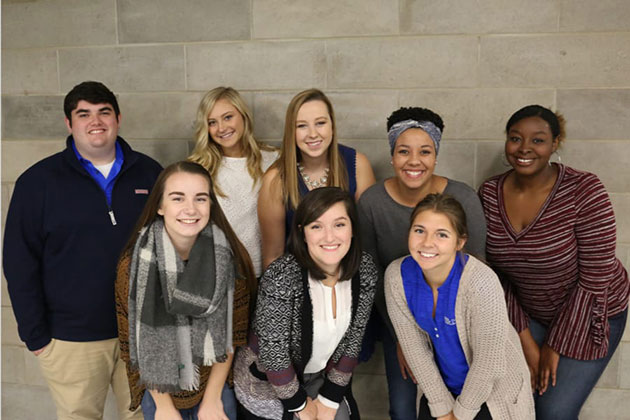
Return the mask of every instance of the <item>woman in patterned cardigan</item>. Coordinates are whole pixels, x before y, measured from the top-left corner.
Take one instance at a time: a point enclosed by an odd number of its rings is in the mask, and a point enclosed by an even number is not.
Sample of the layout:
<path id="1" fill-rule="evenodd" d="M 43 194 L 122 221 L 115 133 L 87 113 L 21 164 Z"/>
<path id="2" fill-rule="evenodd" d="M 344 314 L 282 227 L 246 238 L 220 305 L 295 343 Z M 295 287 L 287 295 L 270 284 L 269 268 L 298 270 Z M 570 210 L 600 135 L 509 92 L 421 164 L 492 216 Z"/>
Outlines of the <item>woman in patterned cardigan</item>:
<path id="1" fill-rule="evenodd" d="M 371 256 L 361 253 L 355 205 L 351 195 L 334 186 L 312 190 L 303 200 L 296 211 L 288 246 L 289 252 L 272 263 L 265 272 L 259 284 L 257 307 L 248 345 L 236 357 L 234 373 L 235 391 L 248 419 L 292 419 L 295 415 L 301 419 L 339 419 L 358 418 L 357 410 L 351 410 L 350 379 L 358 357 L 365 328 L 373 302 L 377 272 Z"/>

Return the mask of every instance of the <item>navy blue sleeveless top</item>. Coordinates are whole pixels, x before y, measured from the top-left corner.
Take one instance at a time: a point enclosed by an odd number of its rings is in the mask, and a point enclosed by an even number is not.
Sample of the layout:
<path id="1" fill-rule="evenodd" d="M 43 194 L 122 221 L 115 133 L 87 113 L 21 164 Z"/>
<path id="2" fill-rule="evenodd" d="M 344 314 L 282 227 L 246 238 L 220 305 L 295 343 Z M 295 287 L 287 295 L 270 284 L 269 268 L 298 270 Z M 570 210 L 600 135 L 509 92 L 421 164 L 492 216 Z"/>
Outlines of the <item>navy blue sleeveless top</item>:
<path id="1" fill-rule="evenodd" d="M 354 197 L 357 189 L 356 180 L 356 150 L 350 147 L 338 144 L 338 149 L 344 161 L 347 172 L 348 185 L 350 194 Z M 285 244 L 287 242 L 291 228 L 294 215 L 294 210 L 287 204 L 285 219 Z M 304 197 L 309 191 L 302 178 L 298 172 L 298 186 L 300 197 Z"/>

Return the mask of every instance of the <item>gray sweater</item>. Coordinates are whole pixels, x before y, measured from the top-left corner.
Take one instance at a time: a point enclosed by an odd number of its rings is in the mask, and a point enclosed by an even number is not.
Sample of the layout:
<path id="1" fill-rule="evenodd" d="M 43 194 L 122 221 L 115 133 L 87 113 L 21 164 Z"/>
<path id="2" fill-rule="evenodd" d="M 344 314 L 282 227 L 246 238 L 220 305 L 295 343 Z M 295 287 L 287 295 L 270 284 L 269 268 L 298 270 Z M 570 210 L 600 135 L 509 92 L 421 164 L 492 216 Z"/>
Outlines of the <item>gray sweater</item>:
<path id="1" fill-rule="evenodd" d="M 404 258 L 397 259 L 388 267 L 385 276 L 385 291 L 388 311 L 407 362 L 418 381 L 419 390 L 424 393 L 428 401 L 432 416 L 437 417 L 445 415 L 452 411 L 458 420 L 472 420 L 485 402 L 493 419 L 535 419 L 534 405 L 530 381 L 530 373 L 523 354 L 518 334 L 509 321 L 502 287 L 496 275 L 488 266 L 471 256 L 463 270 L 456 299 L 455 314 L 458 335 L 468 364 L 470 368 L 461 393 L 455 401 L 445 385 L 435 361 L 430 339 L 427 333 L 419 327 L 408 306 L 401 276 L 400 265 Z"/>
<path id="2" fill-rule="evenodd" d="M 384 181 L 380 181 L 365 191 L 360 198 L 358 205 L 361 238 L 363 250 L 372 255 L 379 271 L 379 277 L 375 299 L 375 306 L 393 335 L 391 323 L 388 318 L 383 291 L 383 274 L 390 263 L 397 258 L 409 254 L 408 245 L 408 235 L 413 207 L 407 207 L 396 202 L 385 190 Z M 481 203 L 476 192 L 466 184 L 458 181 L 447 179 L 448 183 L 443 193 L 451 195 L 459 201 L 466 213 L 469 237 L 464 248 L 465 252 L 485 260 L 486 232 L 486 221 Z"/>

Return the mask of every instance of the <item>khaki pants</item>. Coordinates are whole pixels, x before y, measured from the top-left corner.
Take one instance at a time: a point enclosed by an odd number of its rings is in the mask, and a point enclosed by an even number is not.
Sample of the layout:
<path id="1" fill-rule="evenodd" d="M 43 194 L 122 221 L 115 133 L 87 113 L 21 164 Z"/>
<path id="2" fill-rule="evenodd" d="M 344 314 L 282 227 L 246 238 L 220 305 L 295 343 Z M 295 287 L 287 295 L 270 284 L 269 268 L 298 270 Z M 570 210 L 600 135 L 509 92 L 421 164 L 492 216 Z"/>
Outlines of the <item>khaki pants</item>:
<path id="1" fill-rule="evenodd" d="M 72 342 L 53 339 L 37 357 L 43 374 L 47 381 L 57 409 L 58 420 L 102 420 L 106 397 L 110 384 L 116 397 L 117 406 L 120 420 L 141 420 L 143 417 L 140 408 L 134 412 L 129 411 L 130 399 L 130 394 L 124 361 L 120 357 L 120 351 L 117 339 L 88 342 Z"/>

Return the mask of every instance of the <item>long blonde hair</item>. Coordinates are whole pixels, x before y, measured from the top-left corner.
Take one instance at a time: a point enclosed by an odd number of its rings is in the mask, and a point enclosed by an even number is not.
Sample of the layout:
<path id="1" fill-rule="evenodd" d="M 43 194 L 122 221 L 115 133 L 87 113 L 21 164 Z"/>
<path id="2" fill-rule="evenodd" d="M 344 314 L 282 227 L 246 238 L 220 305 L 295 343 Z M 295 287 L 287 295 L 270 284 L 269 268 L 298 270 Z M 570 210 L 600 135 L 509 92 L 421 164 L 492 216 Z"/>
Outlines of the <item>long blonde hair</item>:
<path id="1" fill-rule="evenodd" d="M 201 164 L 209 172 L 211 177 L 215 180 L 223 155 L 221 147 L 209 137 L 208 116 L 218 100 L 224 99 L 230 102 L 242 116 L 244 123 L 244 131 L 241 139 L 244 155 L 247 159 L 247 169 L 255 184 L 259 181 L 263 174 L 261 166 L 262 161 L 261 150 L 274 150 L 273 148 L 255 139 L 253 135 L 253 120 L 249 109 L 238 92 L 230 87 L 217 87 L 206 93 L 200 103 L 197 112 L 195 127 L 195 147 L 187 160 Z M 214 184 L 214 192 L 221 197 L 225 196 L 218 185 Z"/>
<path id="2" fill-rule="evenodd" d="M 332 140 L 327 152 L 327 157 L 329 164 L 329 173 L 328 186 L 333 186 L 348 190 L 348 178 L 345 164 L 338 148 L 335 117 L 331 102 L 322 91 L 313 88 L 300 92 L 291 100 L 286 112 L 284 132 L 280 156 L 273 166 L 278 170 L 281 184 L 284 203 L 293 209 L 297 208 L 300 200 L 297 165 L 298 159 L 298 150 L 295 136 L 297 115 L 300 109 L 305 103 L 313 101 L 321 101 L 325 103 L 332 123 Z"/>

